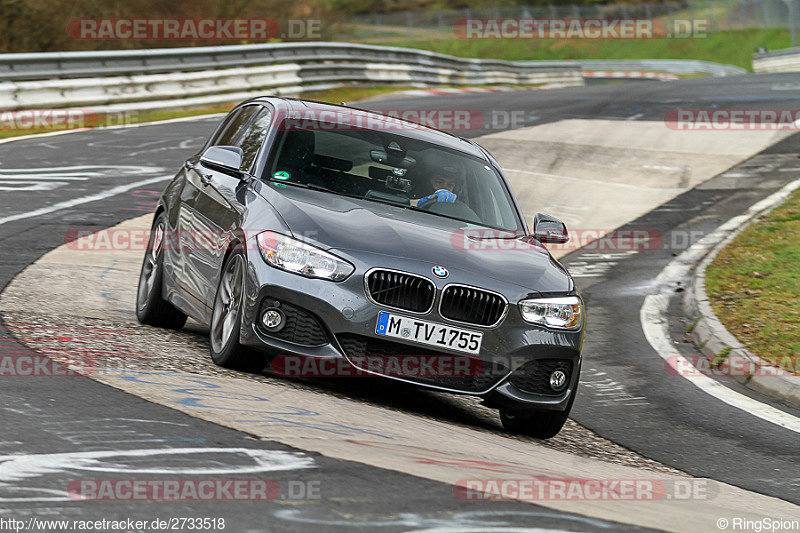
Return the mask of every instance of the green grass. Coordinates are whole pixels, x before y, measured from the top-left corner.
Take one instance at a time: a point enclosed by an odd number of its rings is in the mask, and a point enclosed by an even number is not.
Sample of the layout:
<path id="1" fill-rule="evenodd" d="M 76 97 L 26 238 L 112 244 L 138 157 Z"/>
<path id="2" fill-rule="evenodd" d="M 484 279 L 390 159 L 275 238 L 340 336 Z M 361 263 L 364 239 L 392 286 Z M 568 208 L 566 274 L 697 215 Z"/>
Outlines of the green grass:
<path id="1" fill-rule="evenodd" d="M 800 272 L 800 191 L 798 191 L 789 200 L 740 234 L 720 252 L 707 270 L 707 291 L 714 311 L 723 323 L 750 351 L 791 371 L 800 372 Z"/>
<path id="2" fill-rule="evenodd" d="M 99 116 L 97 120 L 85 126 L 90 127 L 103 127 L 146 122 L 150 122 L 201 115 L 217 113 L 226 113 L 233 107 L 233 103 L 200 107 L 182 110 L 166 111 L 134 112 L 123 115 L 105 116 Z M 70 129 L 71 128 L 35 128 L 25 129 L 3 128 L 0 131 L 0 138 L 16 137 L 25 135 L 46 133 Z"/>
<path id="3" fill-rule="evenodd" d="M 732 350 L 732 347 L 725 347 L 713 358 L 710 364 L 713 368 L 718 368 L 726 361 Z"/>
<path id="4" fill-rule="evenodd" d="M 410 90 L 416 87 L 390 86 L 375 86 L 369 87 L 346 86 L 322 91 L 310 91 L 302 93 L 300 96 L 305 99 L 338 104 L 342 102 L 349 103 L 397 91 Z"/>
<path id="5" fill-rule="evenodd" d="M 392 42 L 391 45 L 424 49 L 462 57 L 489 58 L 512 60 L 624 59 L 695 59 L 735 65 L 751 71 L 752 65 L 752 55 L 759 46 L 772 50 L 790 47 L 790 33 L 784 29 L 745 29 L 722 31 L 708 34 L 706 38 L 679 39 L 605 40 L 553 39 L 544 40 L 500 39 L 461 39 L 421 40 Z"/>

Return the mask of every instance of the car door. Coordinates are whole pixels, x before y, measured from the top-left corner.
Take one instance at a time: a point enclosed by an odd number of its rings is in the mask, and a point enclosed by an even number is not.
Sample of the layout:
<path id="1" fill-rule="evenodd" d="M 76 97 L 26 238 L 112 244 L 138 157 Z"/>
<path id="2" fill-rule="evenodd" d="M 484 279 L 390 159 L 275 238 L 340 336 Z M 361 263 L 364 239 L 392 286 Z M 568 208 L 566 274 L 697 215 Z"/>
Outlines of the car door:
<path id="1" fill-rule="evenodd" d="M 234 232 L 241 227 L 247 206 L 247 182 L 223 172 L 206 168 L 200 165 L 202 171 L 207 172 L 207 176 L 197 198 L 198 221 L 202 227 L 203 245 L 197 247 L 194 260 L 202 284 L 201 291 L 203 299 L 207 306 L 212 306 L 223 261 Z M 243 155 L 240 170 L 249 175 L 254 161 L 269 130 L 273 114 L 270 107 L 262 105 L 253 105 L 243 108 L 241 115 L 228 131 L 219 138 L 215 144 L 219 146 L 233 146 L 241 148 Z"/>
<path id="2" fill-rule="evenodd" d="M 165 262 L 167 275 L 173 279 L 183 295 L 190 298 L 186 303 L 198 312 L 202 311 L 202 285 L 197 267 L 196 239 L 202 228 L 197 211 L 197 201 L 208 177 L 209 172 L 199 166 L 200 152 L 185 161 L 181 172 L 185 180 L 178 200 L 179 204 L 176 217 L 173 222 L 176 230 L 176 238 L 173 245 L 164 249 L 168 259 Z M 235 109 L 225 119 L 209 140 L 206 147 L 211 146 L 235 124 L 242 109 Z"/>

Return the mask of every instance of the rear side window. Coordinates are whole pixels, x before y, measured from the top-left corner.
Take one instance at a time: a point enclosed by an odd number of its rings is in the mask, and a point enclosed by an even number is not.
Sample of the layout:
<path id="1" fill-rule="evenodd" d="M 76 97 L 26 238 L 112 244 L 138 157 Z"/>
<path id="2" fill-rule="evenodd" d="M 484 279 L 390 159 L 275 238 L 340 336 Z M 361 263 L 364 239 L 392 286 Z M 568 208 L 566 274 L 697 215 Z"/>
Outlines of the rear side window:
<path id="1" fill-rule="evenodd" d="M 242 148 L 243 154 L 242 170 L 249 170 L 252 165 L 259 150 L 268 132 L 272 117 L 272 113 L 270 109 L 262 107 L 241 139 L 236 145 Z"/>
<path id="2" fill-rule="evenodd" d="M 228 114 L 224 119 L 220 127 L 216 130 L 211 138 L 207 143 L 207 147 L 217 145 L 219 137 L 223 134 L 230 124 L 236 117 L 239 114 L 240 110 L 235 110 Z"/>
<path id="3" fill-rule="evenodd" d="M 228 146 L 235 145 L 237 141 L 253 117 L 261 109 L 261 106 L 253 105 L 244 107 L 235 118 L 228 123 L 223 132 L 215 141 L 213 144 L 216 145 Z"/>

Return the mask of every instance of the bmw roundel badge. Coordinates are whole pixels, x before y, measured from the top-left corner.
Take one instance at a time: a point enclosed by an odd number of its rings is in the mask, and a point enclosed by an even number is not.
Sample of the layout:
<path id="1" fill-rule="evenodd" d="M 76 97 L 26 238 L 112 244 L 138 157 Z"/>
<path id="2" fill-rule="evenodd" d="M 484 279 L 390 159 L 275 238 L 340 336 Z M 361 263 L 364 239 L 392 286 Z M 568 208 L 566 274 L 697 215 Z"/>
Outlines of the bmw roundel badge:
<path id="1" fill-rule="evenodd" d="M 446 278 L 449 274 L 448 270 L 444 267 L 439 265 L 432 267 L 432 270 L 433 274 L 440 278 Z"/>

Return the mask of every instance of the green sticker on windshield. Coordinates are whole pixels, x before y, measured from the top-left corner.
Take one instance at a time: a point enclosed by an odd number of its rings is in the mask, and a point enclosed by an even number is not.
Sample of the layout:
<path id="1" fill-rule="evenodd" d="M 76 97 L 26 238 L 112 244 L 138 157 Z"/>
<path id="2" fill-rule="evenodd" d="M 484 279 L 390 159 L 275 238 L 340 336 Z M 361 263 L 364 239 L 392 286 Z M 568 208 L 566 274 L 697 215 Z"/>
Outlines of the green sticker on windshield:
<path id="1" fill-rule="evenodd" d="M 290 179 L 290 175 L 288 172 L 284 171 L 278 171 L 273 174 L 273 178 L 275 179 L 282 180 L 286 180 Z"/>

